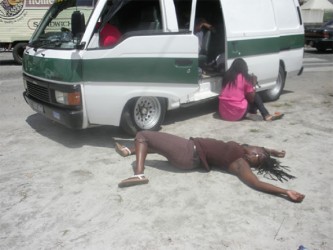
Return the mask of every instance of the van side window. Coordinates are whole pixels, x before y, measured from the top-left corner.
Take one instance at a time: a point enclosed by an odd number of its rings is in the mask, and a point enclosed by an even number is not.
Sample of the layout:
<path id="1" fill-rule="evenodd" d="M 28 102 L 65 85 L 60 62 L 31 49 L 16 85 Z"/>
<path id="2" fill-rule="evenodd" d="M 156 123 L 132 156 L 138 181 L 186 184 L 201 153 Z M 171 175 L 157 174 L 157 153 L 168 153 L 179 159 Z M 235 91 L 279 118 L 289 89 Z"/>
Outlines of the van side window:
<path id="1" fill-rule="evenodd" d="M 103 11 L 100 17 L 100 22 L 96 26 L 96 31 L 99 35 L 99 47 L 110 47 L 114 46 L 122 40 L 130 36 L 150 34 L 158 33 L 162 32 L 161 12 L 159 0 L 142 0 L 130 1 L 119 8 L 113 5 L 111 0 L 110 0 Z"/>
<path id="2" fill-rule="evenodd" d="M 161 14 L 161 10 L 160 5 L 158 0 L 139 0 L 137 1 L 131 1 L 122 7 L 116 15 L 118 19 L 120 25 L 120 29 L 123 34 L 134 31 L 158 31 L 162 30 Z"/>
<path id="3" fill-rule="evenodd" d="M 189 29 L 191 13 L 192 0 L 174 0 L 174 3 L 177 17 L 179 29 L 179 32 L 189 31 Z"/>

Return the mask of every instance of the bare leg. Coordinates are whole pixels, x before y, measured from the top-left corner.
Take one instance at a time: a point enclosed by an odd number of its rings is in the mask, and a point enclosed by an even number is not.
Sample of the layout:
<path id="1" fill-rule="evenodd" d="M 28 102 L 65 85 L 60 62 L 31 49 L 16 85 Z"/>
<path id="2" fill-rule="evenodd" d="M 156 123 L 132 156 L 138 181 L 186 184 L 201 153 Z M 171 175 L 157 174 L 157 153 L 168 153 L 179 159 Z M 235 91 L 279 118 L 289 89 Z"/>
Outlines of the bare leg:
<path id="1" fill-rule="evenodd" d="M 148 147 L 147 142 L 141 139 L 136 139 L 135 142 L 135 149 L 134 151 L 136 155 L 136 165 L 134 171 L 135 175 L 143 174 L 144 172 L 144 165 L 148 151 Z"/>
<path id="2" fill-rule="evenodd" d="M 116 143 L 116 148 L 117 152 L 123 156 L 127 156 L 135 153 L 136 157 L 136 161 L 134 171 L 134 176 L 124 180 L 118 184 L 119 187 L 126 187 L 140 184 L 144 184 L 148 183 L 148 179 L 144 175 L 145 165 L 145 161 L 148 153 L 157 153 L 167 158 L 170 163 L 179 168 L 184 169 L 193 169 L 194 166 L 193 161 L 194 149 L 194 145 L 193 141 L 176 136 L 160 132 L 147 131 L 143 131 L 137 133 L 135 140 L 135 145 L 134 149 L 126 149 L 127 153 L 128 154 L 124 155 L 125 151 L 121 145 Z M 183 155 L 178 154 L 178 152 L 184 152 Z"/>
<path id="3" fill-rule="evenodd" d="M 138 146 L 134 145 L 134 147 L 127 147 L 118 143 L 117 141 L 115 144 L 115 149 L 118 154 L 124 157 L 130 156 L 131 155 L 136 154 L 137 149 L 135 148 Z M 156 153 L 154 151 L 149 148 L 147 148 L 147 152 L 148 154 L 152 153 Z"/>
<path id="4" fill-rule="evenodd" d="M 135 148 L 129 149 L 130 153 L 131 154 L 135 153 L 136 157 L 136 163 L 134 171 L 134 176 L 126 179 L 122 181 L 117 185 L 120 187 L 126 187 L 143 184 L 147 184 L 149 181 L 144 175 L 144 165 L 148 151 L 148 147 L 147 142 L 143 139 L 137 138 L 139 139 L 135 139 Z"/>

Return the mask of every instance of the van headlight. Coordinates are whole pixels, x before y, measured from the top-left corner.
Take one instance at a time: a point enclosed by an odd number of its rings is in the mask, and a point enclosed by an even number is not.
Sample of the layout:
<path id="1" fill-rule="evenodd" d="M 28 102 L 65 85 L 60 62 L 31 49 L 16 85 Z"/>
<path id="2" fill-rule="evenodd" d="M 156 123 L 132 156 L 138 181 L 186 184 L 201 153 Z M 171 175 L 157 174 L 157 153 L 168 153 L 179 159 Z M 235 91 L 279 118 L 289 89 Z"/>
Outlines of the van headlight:
<path id="1" fill-rule="evenodd" d="M 55 91 L 55 98 L 56 102 L 62 104 L 66 105 L 75 106 L 81 105 L 81 97 L 80 92 L 64 92 L 56 90 Z"/>

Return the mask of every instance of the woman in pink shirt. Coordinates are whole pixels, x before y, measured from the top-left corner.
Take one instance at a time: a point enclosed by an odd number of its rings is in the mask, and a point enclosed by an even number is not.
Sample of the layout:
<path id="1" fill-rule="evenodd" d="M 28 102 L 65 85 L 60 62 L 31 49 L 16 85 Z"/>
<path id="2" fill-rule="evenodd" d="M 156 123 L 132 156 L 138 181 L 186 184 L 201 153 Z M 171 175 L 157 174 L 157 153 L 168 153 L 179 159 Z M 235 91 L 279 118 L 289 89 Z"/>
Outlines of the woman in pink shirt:
<path id="1" fill-rule="evenodd" d="M 221 92 L 219 96 L 219 111 L 221 118 L 230 121 L 236 121 L 240 120 L 245 117 L 248 112 L 251 113 L 256 114 L 257 110 L 262 114 L 263 120 L 267 121 L 271 121 L 282 118 L 283 114 L 278 112 L 271 116 L 264 105 L 260 95 L 255 93 L 255 87 L 254 87 L 257 82 L 257 77 L 248 73 L 248 67 L 245 61 L 241 58 L 236 58 L 229 69 L 225 74 L 222 84 L 222 88 Z"/>

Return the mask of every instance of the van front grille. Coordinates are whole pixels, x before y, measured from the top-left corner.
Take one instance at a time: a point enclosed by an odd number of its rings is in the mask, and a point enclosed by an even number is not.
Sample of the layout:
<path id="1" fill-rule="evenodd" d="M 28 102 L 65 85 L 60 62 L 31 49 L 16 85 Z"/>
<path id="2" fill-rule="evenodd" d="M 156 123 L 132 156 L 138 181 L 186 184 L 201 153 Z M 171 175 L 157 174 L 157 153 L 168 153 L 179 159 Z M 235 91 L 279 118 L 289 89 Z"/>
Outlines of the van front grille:
<path id="1" fill-rule="evenodd" d="M 28 95 L 29 95 L 41 101 L 45 102 L 50 103 L 50 96 L 48 88 L 43 86 L 38 85 L 31 82 L 27 81 L 27 91 Z"/>

